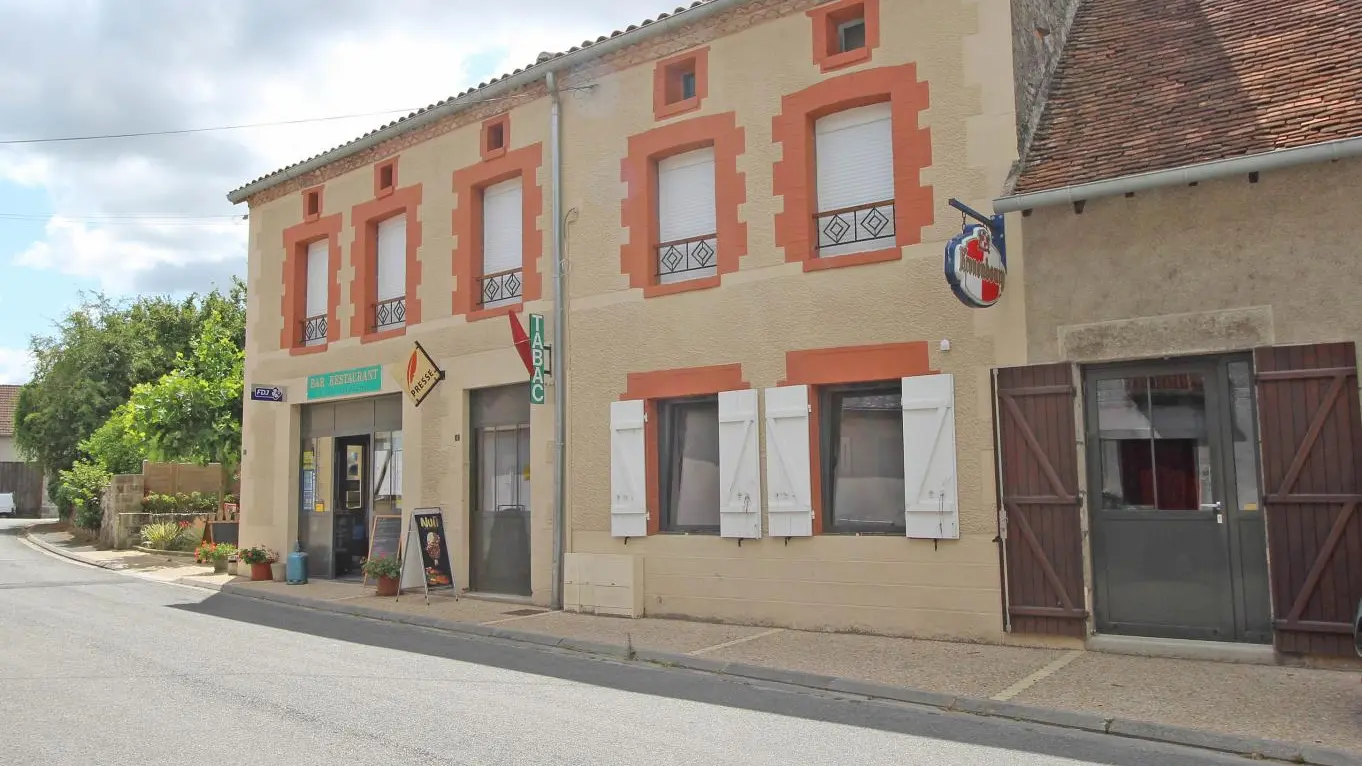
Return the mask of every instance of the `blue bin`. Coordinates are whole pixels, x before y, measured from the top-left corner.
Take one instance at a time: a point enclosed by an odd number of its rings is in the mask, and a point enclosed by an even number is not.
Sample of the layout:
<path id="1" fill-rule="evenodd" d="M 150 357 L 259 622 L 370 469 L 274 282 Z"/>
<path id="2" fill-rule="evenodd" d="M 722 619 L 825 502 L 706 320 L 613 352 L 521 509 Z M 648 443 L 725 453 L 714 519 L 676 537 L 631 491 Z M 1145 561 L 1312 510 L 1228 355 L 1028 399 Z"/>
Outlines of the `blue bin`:
<path id="1" fill-rule="evenodd" d="M 308 555 L 299 540 L 293 552 L 289 553 L 286 564 L 286 581 L 290 584 L 306 584 L 308 580 Z"/>

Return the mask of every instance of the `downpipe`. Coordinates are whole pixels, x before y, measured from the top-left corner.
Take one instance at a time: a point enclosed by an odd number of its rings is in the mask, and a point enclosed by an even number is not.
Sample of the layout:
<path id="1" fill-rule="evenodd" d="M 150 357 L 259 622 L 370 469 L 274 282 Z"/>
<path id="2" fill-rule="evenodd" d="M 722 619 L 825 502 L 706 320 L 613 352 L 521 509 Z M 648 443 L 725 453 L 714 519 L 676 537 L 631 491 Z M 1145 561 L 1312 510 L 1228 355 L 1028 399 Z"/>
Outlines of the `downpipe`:
<path id="1" fill-rule="evenodd" d="M 566 363 L 567 321 L 564 251 L 564 215 L 562 207 L 562 151 L 560 95 L 556 73 L 550 69 L 545 76 L 551 104 L 550 131 L 552 206 L 554 332 L 551 353 L 554 394 L 554 450 L 555 454 L 553 568 L 551 606 L 555 609 L 563 608 L 564 564 L 567 529 L 567 462 L 566 458 L 567 420 Z"/>

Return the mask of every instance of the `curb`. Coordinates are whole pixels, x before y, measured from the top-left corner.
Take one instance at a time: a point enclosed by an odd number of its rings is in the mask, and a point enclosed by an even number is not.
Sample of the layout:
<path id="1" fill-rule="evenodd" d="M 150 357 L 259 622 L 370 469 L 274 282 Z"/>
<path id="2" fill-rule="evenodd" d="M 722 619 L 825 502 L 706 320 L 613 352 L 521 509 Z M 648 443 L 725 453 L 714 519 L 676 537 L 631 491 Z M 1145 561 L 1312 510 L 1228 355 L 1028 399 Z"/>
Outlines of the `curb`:
<path id="1" fill-rule="evenodd" d="M 366 606 L 260 591 L 233 583 L 217 584 L 192 581 L 185 576 L 174 583 L 249 599 L 394 623 L 572 651 L 618 660 L 635 661 L 744 679 L 779 683 L 817 690 L 930 707 L 949 712 L 972 714 L 1220 752 L 1256 759 L 1264 759 L 1315 766 L 1362 766 L 1362 754 L 1266 739 L 1237 736 L 1154 723 L 963 696 L 959 696 L 860 680 L 735 662 L 726 662 L 686 654 L 625 646 L 411 614 L 402 614 Z M 113 571 L 126 572 L 97 561 L 90 561 L 24 533 L 23 538 L 56 555 Z"/>

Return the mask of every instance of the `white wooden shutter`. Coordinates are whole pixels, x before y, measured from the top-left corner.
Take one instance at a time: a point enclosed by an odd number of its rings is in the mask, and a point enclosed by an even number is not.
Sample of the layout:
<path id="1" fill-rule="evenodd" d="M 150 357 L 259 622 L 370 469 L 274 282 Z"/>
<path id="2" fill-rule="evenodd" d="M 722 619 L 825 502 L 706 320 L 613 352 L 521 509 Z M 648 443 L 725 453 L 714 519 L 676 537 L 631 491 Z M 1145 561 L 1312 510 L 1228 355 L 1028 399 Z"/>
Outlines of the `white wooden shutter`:
<path id="1" fill-rule="evenodd" d="M 902 378 L 906 536 L 914 538 L 959 539 L 959 531 L 953 374 L 941 374 Z"/>
<path id="2" fill-rule="evenodd" d="M 402 214 L 378 223 L 376 252 L 377 256 L 377 265 L 376 300 L 381 302 L 405 296 L 406 288 L 406 215 Z"/>
<path id="3" fill-rule="evenodd" d="M 819 212 L 834 211 L 891 201 L 895 198 L 893 163 L 892 118 L 891 105 L 886 102 L 838 112 L 818 120 L 815 126 L 817 185 L 817 208 Z M 841 215 L 838 222 L 829 217 L 818 220 L 820 256 L 824 257 L 887 247 L 895 241 L 893 207 L 885 206 Z M 876 212 L 885 218 L 869 225 Z"/>
<path id="4" fill-rule="evenodd" d="M 518 177 L 486 188 L 483 193 L 483 254 L 482 275 L 489 275 L 522 268 L 523 260 L 522 250 L 523 238 L 522 179 Z"/>
<path id="5" fill-rule="evenodd" d="M 677 247 L 676 251 L 685 261 L 684 271 L 661 267 L 659 282 L 667 283 L 715 275 L 715 242 L 713 238 L 717 231 L 715 187 L 715 153 L 712 146 L 665 158 L 658 162 L 658 207 L 660 244 L 702 237 L 712 237 L 707 243 L 694 243 Z"/>
<path id="6" fill-rule="evenodd" d="M 329 240 L 320 240 L 309 245 L 307 252 L 307 269 L 305 311 L 305 318 L 328 314 Z"/>
<path id="7" fill-rule="evenodd" d="M 726 538 L 744 538 L 753 539 L 761 537 L 759 444 L 758 437 L 758 395 L 756 390 L 738 390 L 718 393 L 719 442 L 720 454 L 720 536 Z"/>
<path id="8" fill-rule="evenodd" d="M 772 537 L 803 537 L 812 535 L 813 508 L 811 499 L 809 387 L 804 385 L 765 389 L 765 421 L 768 515 L 768 535 Z"/>
<path id="9" fill-rule="evenodd" d="M 642 537 L 647 535 L 648 523 L 646 501 L 645 443 L 644 435 L 645 417 L 644 402 L 637 400 L 611 402 L 611 531 L 613 537 Z"/>

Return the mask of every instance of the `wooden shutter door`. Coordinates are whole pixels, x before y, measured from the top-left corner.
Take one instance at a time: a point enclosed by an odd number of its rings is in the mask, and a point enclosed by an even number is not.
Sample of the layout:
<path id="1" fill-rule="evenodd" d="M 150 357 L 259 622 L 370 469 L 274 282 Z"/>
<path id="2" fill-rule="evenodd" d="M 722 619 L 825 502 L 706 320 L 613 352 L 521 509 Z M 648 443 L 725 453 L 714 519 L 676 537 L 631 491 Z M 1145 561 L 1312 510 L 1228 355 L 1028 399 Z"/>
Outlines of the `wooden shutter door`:
<path id="1" fill-rule="evenodd" d="M 718 404 L 720 463 L 720 536 L 724 538 L 754 539 L 761 537 L 761 497 L 758 425 L 758 392 L 754 389 L 719 392 Z"/>
<path id="2" fill-rule="evenodd" d="M 1303 346 L 1263 348 L 1255 352 L 1263 484 L 1277 648 L 1283 652 L 1352 656 L 1352 619 L 1362 592 L 1362 489 L 1357 462 L 1362 455 L 1362 436 L 1355 350 L 1353 342 Z"/>
<path id="3" fill-rule="evenodd" d="M 1079 461 L 1074 411 L 1075 389 L 1069 364 L 1000 369 L 996 375 L 997 411 L 1002 469 L 1001 485 L 1003 509 L 1000 520 L 1005 547 L 1008 608 L 1013 632 L 1085 637 L 1087 613 L 1083 594 L 1083 557 L 1078 490 Z"/>

